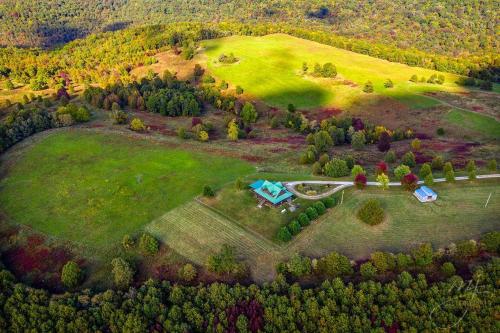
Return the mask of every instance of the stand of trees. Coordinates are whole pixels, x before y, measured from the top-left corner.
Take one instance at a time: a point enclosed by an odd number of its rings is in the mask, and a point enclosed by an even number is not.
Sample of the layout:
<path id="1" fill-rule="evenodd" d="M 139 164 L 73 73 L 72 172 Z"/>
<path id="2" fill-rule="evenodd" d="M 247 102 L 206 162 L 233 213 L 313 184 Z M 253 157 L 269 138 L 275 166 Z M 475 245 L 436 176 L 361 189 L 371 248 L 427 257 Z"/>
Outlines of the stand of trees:
<path id="1" fill-rule="evenodd" d="M 15 281 L 14 277 L 6 270 L 0 271 L 0 330 L 8 332 L 37 331 L 82 332 L 89 331 L 124 332 L 273 332 L 296 331 L 308 332 L 359 331 L 428 331 L 447 330 L 492 332 L 496 330 L 495 308 L 498 303 L 498 292 L 496 288 L 499 264 L 498 259 L 494 259 L 476 268 L 472 278 L 467 281 L 453 274 L 453 267 L 443 266 L 444 271 L 452 273 L 450 278 L 442 282 L 430 282 L 423 274 L 413 275 L 404 271 L 392 281 L 383 283 L 370 280 L 358 283 L 346 283 L 337 277 L 323 282 L 320 287 L 304 288 L 297 284 L 288 284 L 280 274 L 274 282 L 258 286 L 227 285 L 218 283 L 194 286 L 174 285 L 167 281 L 157 282 L 151 280 L 138 287 L 121 291 L 108 290 L 99 294 L 88 290 L 58 295 L 53 295 L 44 290 L 31 288 Z M 316 266 L 326 274 L 349 273 L 349 262 L 339 255 L 322 258 Z M 300 269 L 304 267 L 302 258 L 296 257 L 289 267 Z M 366 264 L 362 272 L 369 274 L 372 267 Z"/>

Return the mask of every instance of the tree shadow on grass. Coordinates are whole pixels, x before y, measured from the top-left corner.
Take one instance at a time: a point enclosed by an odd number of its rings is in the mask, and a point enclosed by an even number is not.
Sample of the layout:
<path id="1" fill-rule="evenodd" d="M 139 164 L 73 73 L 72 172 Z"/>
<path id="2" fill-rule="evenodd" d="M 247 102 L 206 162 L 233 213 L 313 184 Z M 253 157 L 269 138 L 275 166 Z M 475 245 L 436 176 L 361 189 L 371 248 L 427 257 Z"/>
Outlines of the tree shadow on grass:
<path id="1" fill-rule="evenodd" d="M 290 104 L 292 104 L 299 109 L 310 109 L 325 106 L 327 103 L 331 94 L 329 91 L 318 86 L 318 87 L 303 89 L 293 89 L 289 88 L 263 95 L 262 99 L 267 102 L 271 106 L 285 108 Z"/>

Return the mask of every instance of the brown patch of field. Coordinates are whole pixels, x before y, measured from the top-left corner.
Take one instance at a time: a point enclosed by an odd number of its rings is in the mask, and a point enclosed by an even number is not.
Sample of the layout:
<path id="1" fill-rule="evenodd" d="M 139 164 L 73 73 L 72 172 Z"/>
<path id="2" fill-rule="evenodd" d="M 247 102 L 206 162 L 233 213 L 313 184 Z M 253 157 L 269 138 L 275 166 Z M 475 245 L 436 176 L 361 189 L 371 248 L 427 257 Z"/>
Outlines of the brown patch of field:
<path id="1" fill-rule="evenodd" d="M 148 71 L 151 70 L 160 75 L 166 70 L 170 71 L 177 74 L 178 79 L 183 80 L 188 80 L 192 79 L 195 62 L 191 60 L 186 60 L 181 57 L 176 55 L 174 51 L 167 51 L 159 53 L 154 56 L 158 61 L 157 63 L 151 65 L 143 66 L 138 67 L 133 69 L 130 73 L 139 79 L 147 75 Z"/>

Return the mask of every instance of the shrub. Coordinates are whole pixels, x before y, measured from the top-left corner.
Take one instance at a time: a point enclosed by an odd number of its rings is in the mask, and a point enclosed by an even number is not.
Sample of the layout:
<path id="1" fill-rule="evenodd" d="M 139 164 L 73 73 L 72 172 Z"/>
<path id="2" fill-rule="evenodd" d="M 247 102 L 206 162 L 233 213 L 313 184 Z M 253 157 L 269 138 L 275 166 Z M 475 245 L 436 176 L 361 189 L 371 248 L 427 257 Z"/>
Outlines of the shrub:
<path id="1" fill-rule="evenodd" d="M 370 257 L 373 264 L 377 270 L 377 271 L 381 273 L 385 273 L 387 271 L 395 269 L 396 263 L 393 255 L 389 253 L 379 251 L 375 251 L 377 252 L 372 253 Z"/>
<path id="2" fill-rule="evenodd" d="M 112 272 L 115 285 L 120 289 L 124 289 L 128 287 L 131 283 L 133 279 L 134 274 L 133 270 L 127 262 L 121 258 L 116 258 L 111 261 L 112 268 Z"/>
<path id="3" fill-rule="evenodd" d="M 348 168 L 348 169 L 352 169 L 354 166 L 356 161 L 355 160 L 351 155 L 348 155 L 344 157 L 344 159 Z"/>
<path id="4" fill-rule="evenodd" d="M 279 128 L 281 122 L 279 118 L 280 117 L 275 116 L 273 117 L 272 117 L 270 122 L 270 126 L 272 129 L 276 129 Z"/>
<path id="5" fill-rule="evenodd" d="M 179 278 L 187 282 L 189 282 L 193 280 L 196 277 L 197 273 L 196 268 L 191 264 L 187 263 L 179 269 L 178 273 L 177 273 Z"/>
<path id="6" fill-rule="evenodd" d="M 332 252 L 319 260 L 318 265 L 318 270 L 329 277 L 332 278 L 340 277 L 352 274 L 353 270 L 350 261 L 347 257 L 336 252 Z"/>
<path id="7" fill-rule="evenodd" d="M 337 158 L 333 158 L 330 162 L 326 163 L 324 167 L 324 172 L 327 176 L 336 178 L 337 177 L 341 177 L 345 176 L 349 174 L 349 170 L 345 161 Z"/>
<path id="8" fill-rule="evenodd" d="M 402 253 L 398 253 L 396 256 L 396 265 L 398 269 L 402 271 L 407 269 L 412 263 L 413 261 L 411 256 L 407 254 Z"/>
<path id="9" fill-rule="evenodd" d="M 402 164 L 403 165 L 400 165 L 394 169 L 394 174 L 397 180 L 400 181 L 404 178 L 403 177 L 411 173 L 411 169 L 406 165 Z"/>
<path id="10" fill-rule="evenodd" d="M 472 171 L 476 171 L 476 167 L 475 162 L 474 160 L 469 160 L 466 165 L 466 170 L 469 174 Z"/>
<path id="11" fill-rule="evenodd" d="M 296 235 L 301 231 L 301 227 L 300 223 L 296 220 L 292 220 L 288 225 L 288 229 L 292 235 Z"/>
<path id="12" fill-rule="evenodd" d="M 455 177 L 453 167 L 450 161 L 444 164 L 443 170 L 445 174 L 446 181 L 450 182 L 454 182 L 455 181 Z"/>
<path id="13" fill-rule="evenodd" d="M 377 176 L 376 180 L 379 184 L 383 190 L 384 190 L 388 189 L 389 185 L 389 178 L 386 174 L 382 173 Z"/>
<path id="14" fill-rule="evenodd" d="M 233 248 L 227 245 L 223 245 L 219 252 L 210 256 L 207 261 L 207 266 L 208 270 L 219 274 L 226 273 L 239 274 L 244 271 L 244 267 L 242 264 L 238 263 L 235 257 Z"/>
<path id="15" fill-rule="evenodd" d="M 243 94 L 244 91 L 242 87 L 238 85 L 237 87 L 236 85 L 236 94 L 239 95 Z"/>
<path id="16" fill-rule="evenodd" d="M 375 199 L 369 199 L 364 202 L 360 208 L 357 213 L 357 217 L 362 221 L 370 225 L 375 225 L 379 224 L 383 221 L 384 217 L 384 211 L 379 201 Z"/>
<path id="17" fill-rule="evenodd" d="M 376 167 L 376 175 L 384 174 L 388 174 L 388 166 L 384 161 L 383 163 L 382 161 L 378 163 Z"/>
<path id="18" fill-rule="evenodd" d="M 286 265 L 287 269 L 289 273 L 296 277 L 299 277 L 310 274 L 312 270 L 311 260 L 307 257 L 303 257 L 296 253 L 295 253 Z"/>
<path id="19" fill-rule="evenodd" d="M 315 175 L 321 175 L 322 173 L 322 167 L 320 162 L 315 162 L 314 164 L 313 162 L 312 169 L 312 173 Z"/>
<path id="20" fill-rule="evenodd" d="M 61 276 L 61 281 L 66 288 L 73 288 L 79 285 L 82 279 L 82 271 L 76 262 L 72 261 L 68 261 L 63 267 L 62 269 Z"/>
<path id="21" fill-rule="evenodd" d="M 424 183 L 426 186 L 430 186 L 434 185 L 434 181 L 433 174 L 431 173 L 426 176 L 425 175 L 424 182 Z"/>
<path id="22" fill-rule="evenodd" d="M 438 128 L 436 132 L 438 134 L 436 135 L 443 136 L 445 134 L 445 130 L 444 129 L 440 127 L 441 128 Z"/>
<path id="23" fill-rule="evenodd" d="M 391 147 L 391 137 L 387 131 L 381 132 L 377 146 L 379 151 L 384 152 L 388 152 Z"/>
<path id="24" fill-rule="evenodd" d="M 177 130 L 177 136 L 181 139 L 187 139 L 188 137 L 188 135 L 186 129 L 183 127 L 179 127 Z"/>
<path id="25" fill-rule="evenodd" d="M 139 241 L 139 248 L 142 253 L 148 255 L 153 255 L 157 253 L 159 249 L 159 244 L 157 239 L 156 239 L 151 235 L 147 233 L 143 233 L 140 238 Z"/>
<path id="26" fill-rule="evenodd" d="M 394 151 L 390 150 L 386 153 L 386 154 L 384 158 L 385 162 L 390 163 L 394 163 L 396 160 L 396 155 Z"/>
<path id="27" fill-rule="evenodd" d="M 207 185 L 205 185 L 203 189 L 203 195 L 206 197 L 213 197 L 215 196 L 215 192 L 212 188 L 211 186 Z"/>
<path id="28" fill-rule="evenodd" d="M 279 228 L 279 230 L 277 236 L 278 240 L 285 242 L 287 242 L 291 240 L 292 238 L 292 236 L 290 232 L 286 226 Z"/>
<path id="29" fill-rule="evenodd" d="M 412 140 L 411 145 L 412 150 L 417 151 L 421 149 L 421 142 L 418 138 L 414 138 L 416 139 Z"/>
<path id="30" fill-rule="evenodd" d="M 432 245 L 429 243 L 424 243 L 417 247 L 413 249 L 412 249 L 411 253 L 416 265 L 419 266 L 426 266 L 431 264 L 433 260 L 433 252 Z"/>
<path id="31" fill-rule="evenodd" d="M 454 275 L 456 270 L 455 269 L 454 265 L 450 262 L 444 262 L 441 267 L 441 271 L 446 277 L 450 277 Z"/>
<path id="32" fill-rule="evenodd" d="M 356 131 L 352 136 L 351 140 L 351 144 L 354 149 L 358 150 L 362 149 L 365 145 L 366 141 L 365 135 L 363 131 Z"/>
<path id="33" fill-rule="evenodd" d="M 298 220 L 301 226 L 306 226 L 310 224 L 310 219 L 306 213 L 302 213 L 298 215 Z"/>
<path id="34" fill-rule="evenodd" d="M 351 176 L 355 178 L 358 174 L 365 174 L 365 170 L 359 165 L 354 165 L 352 169 L 351 170 Z"/>
<path id="35" fill-rule="evenodd" d="M 497 169 L 497 163 L 495 159 L 491 159 L 493 160 L 488 161 L 487 165 L 487 169 L 492 172 L 495 172 Z"/>
<path id="36" fill-rule="evenodd" d="M 477 256 L 477 255 L 479 251 L 478 247 L 475 241 L 471 240 L 464 240 L 457 243 L 456 246 L 455 256 L 459 259 L 464 259 Z"/>
<path id="37" fill-rule="evenodd" d="M 405 175 L 401 181 L 401 183 L 406 190 L 410 191 L 414 191 L 418 186 L 418 178 L 415 174 L 411 173 L 410 173 L 406 175 Z"/>
<path id="38" fill-rule="evenodd" d="M 124 237 L 122 239 L 122 245 L 125 250 L 129 250 L 133 248 L 134 244 L 134 240 L 133 239 L 130 235 L 126 234 L 128 235 L 124 235 Z"/>
<path id="39" fill-rule="evenodd" d="M 328 154 L 327 155 L 326 153 L 321 155 L 318 161 L 319 162 L 321 166 L 323 166 L 330 160 Z"/>
<path id="40" fill-rule="evenodd" d="M 417 81 L 418 83 L 418 79 L 417 75 L 412 75 L 409 81 L 412 82 L 416 83 Z"/>
<path id="41" fill-rule="evenodd" d="M 141 119 L 137 118 L 133 118 L 131 122 L 130 123 L 130 128 L 132 131 L 141 132 L 146 130 L 146 126 L 144 124 Z"/>
<path id="42" fill-rule="evenodd" d="M 198 137 L 199 141 L 203 142 L 207 142 L 209 139 L 209 135 L 206 131 L 202 130 L 198 133 Z"/>
<path id="43" fill-rule="evenodd" d="M 440 155 L 434 157 L 431 163 L 431 166 L 433 170 L 442 170 L 443 168 L 444 162 L 442 156 L 438 156 Z"/>
<path id="44" fill-rule="evenodd" d="M 355 176 L 354 182 L 355 186 L 359 189 L 364 189 L 366 186 L 367 182 L 367 178 L 365 174 L 361 173 Z"/>
<path id="45" fill-rule="evenodd" d="M 371 81 L 367 81 L 364 86 L 363 88 L 363 92 L 368 93 L 373 93 L 374 89 L 373 85 Z"/>
<path id="46" fill-rule="evenodd" d="M 421 167 L 419 173 L 420 178 L 425 179 L 427 175 L 432 174 L 432 170 L 430 164 L 428 163 L 424 163 Z"/>
<path id="47" fill-rule="evenodd" d="M 128 117 L 127 113 L 121 110 L 113 110 L 110 114 L 111 119 L 114 121 L 114 124 L 126 124 L 128 121 Z"/>
<path id="48" fill-rule="evenodd" d="M 86 122 L 90 120 L 90 113 L 87 108 L 82 106 L 73 111 L 71 115 L 75 121 L 80 123 L 82 122 Z"/>
<path id="49" fill-rule="evenodd" d="M 248 125 L 256 122 L 258 116 L 257 112 L 255 108 L 251 103 L 247 102 L 246 102 L 243 107 L 240 115 L 245 125 Z"/>
<path id="50" fill-rule="evenodd" d="M 213 77 L 209 75 L 205 75 L 203 78 L 203 83 L 210 84 L 214 83 L 216 82 L 214 78 Z"/>
<path id="51" fill-rule="evenodd" d="M 243 180 L 240 178 L 238 178 L 235 182 L 235 188 L 238 190 L 243 190 L 245 188 L 245 184 Z"/>
<path id="52" fill-rule="evenodd" d="M 324 204 L 320 201 L 317 202 L 313 204 L 313 208 L 316 210 L 319 215 L 323 215 L 326 211 L 326 208 Z"/>
<path id="53" fill-rule="evenodd" d="M 485 246 L 486 250 L 492 253 L 500 253 L 500 232 L 495 231 L 484 234 L 481 239 L 481 243 Z"/>
<path id="54" fill-rule="evenodd" d="M 335 199 L 332 197 L 326 197 L 328 198 L 324 198 L 322 201 L 326 208 L 331 208 L 335 206 Z"/>
<path id="55" fill-rule="evenodd" d="M 473 170 L 469 172 L 468 171 L 468 176 L 469 180 L 475 180 L 477 177 L 476 172 L 477 171 Z"/>
<path id="56" fill-rule="evenodd" d="M 415 160 L 415 156 L 412 151 L 408 152 L 402 157 L 402 164 L 404 164 L 410 167 L 410 168 L 415 166 L 416 164 Z"/>
<path id="57" fill-rule="evenodd" d="M 393 80 L 387 79 L 384 83 L 384 87 L 387 88 L 393 88 L 394 86 L 393 82 L 391 81 Z"/>
<path id="58" fill-rule="evenodd" d="M 360 265 L 360 273 L 363 278 L 367 280 L 369 280 L 376 276 L 377 270 L 371 262 L 367 262 Z"/>
<path id="59" fill-rule="evenodd" d="M 312 207 L 308 207 L 305 211 L 306 214 L 311 221 L 315 219 L 319 216 L 317 211 L 314 207 L 310 206 Z"/>

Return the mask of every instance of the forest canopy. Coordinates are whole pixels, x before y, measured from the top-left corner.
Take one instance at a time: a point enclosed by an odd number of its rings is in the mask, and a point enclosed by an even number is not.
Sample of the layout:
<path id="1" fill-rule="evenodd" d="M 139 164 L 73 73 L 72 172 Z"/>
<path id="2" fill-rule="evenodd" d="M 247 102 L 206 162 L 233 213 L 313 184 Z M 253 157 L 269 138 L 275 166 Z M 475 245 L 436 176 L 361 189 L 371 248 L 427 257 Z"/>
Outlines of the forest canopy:
<path id="1" fill-rule="evenodd" d="M 5 0 L 0 3 L 0 44 L 26 47 L 41 46 L 48 47 L 82 37 L 90 33 L 118 30 L 131 25 L 157 24 L 182 21 L 203 22 L 218 22 L 222 20 L 236 20 L 240 22 L 286 22 L 298 27 L 311 27 L 345 36 L 380 42 L 405 49 L 414 48 L 427 52 L 456 56 L 476 54 L 498 53 L 499 41 L 496 35 L 500 13 L 498 0 L 472 0 L 450 1 L 424 0 L 419 1 L 407 0 L 382 0 L 368 1 L 346 0 L 240 0 L 222 1 L 174 0 L 169 1 L 155 0 L 144 1 L 116 0 L 112 1 L 88 0 L 83 2 L 78 0 L 59 1 L 41 0 Z"/>

